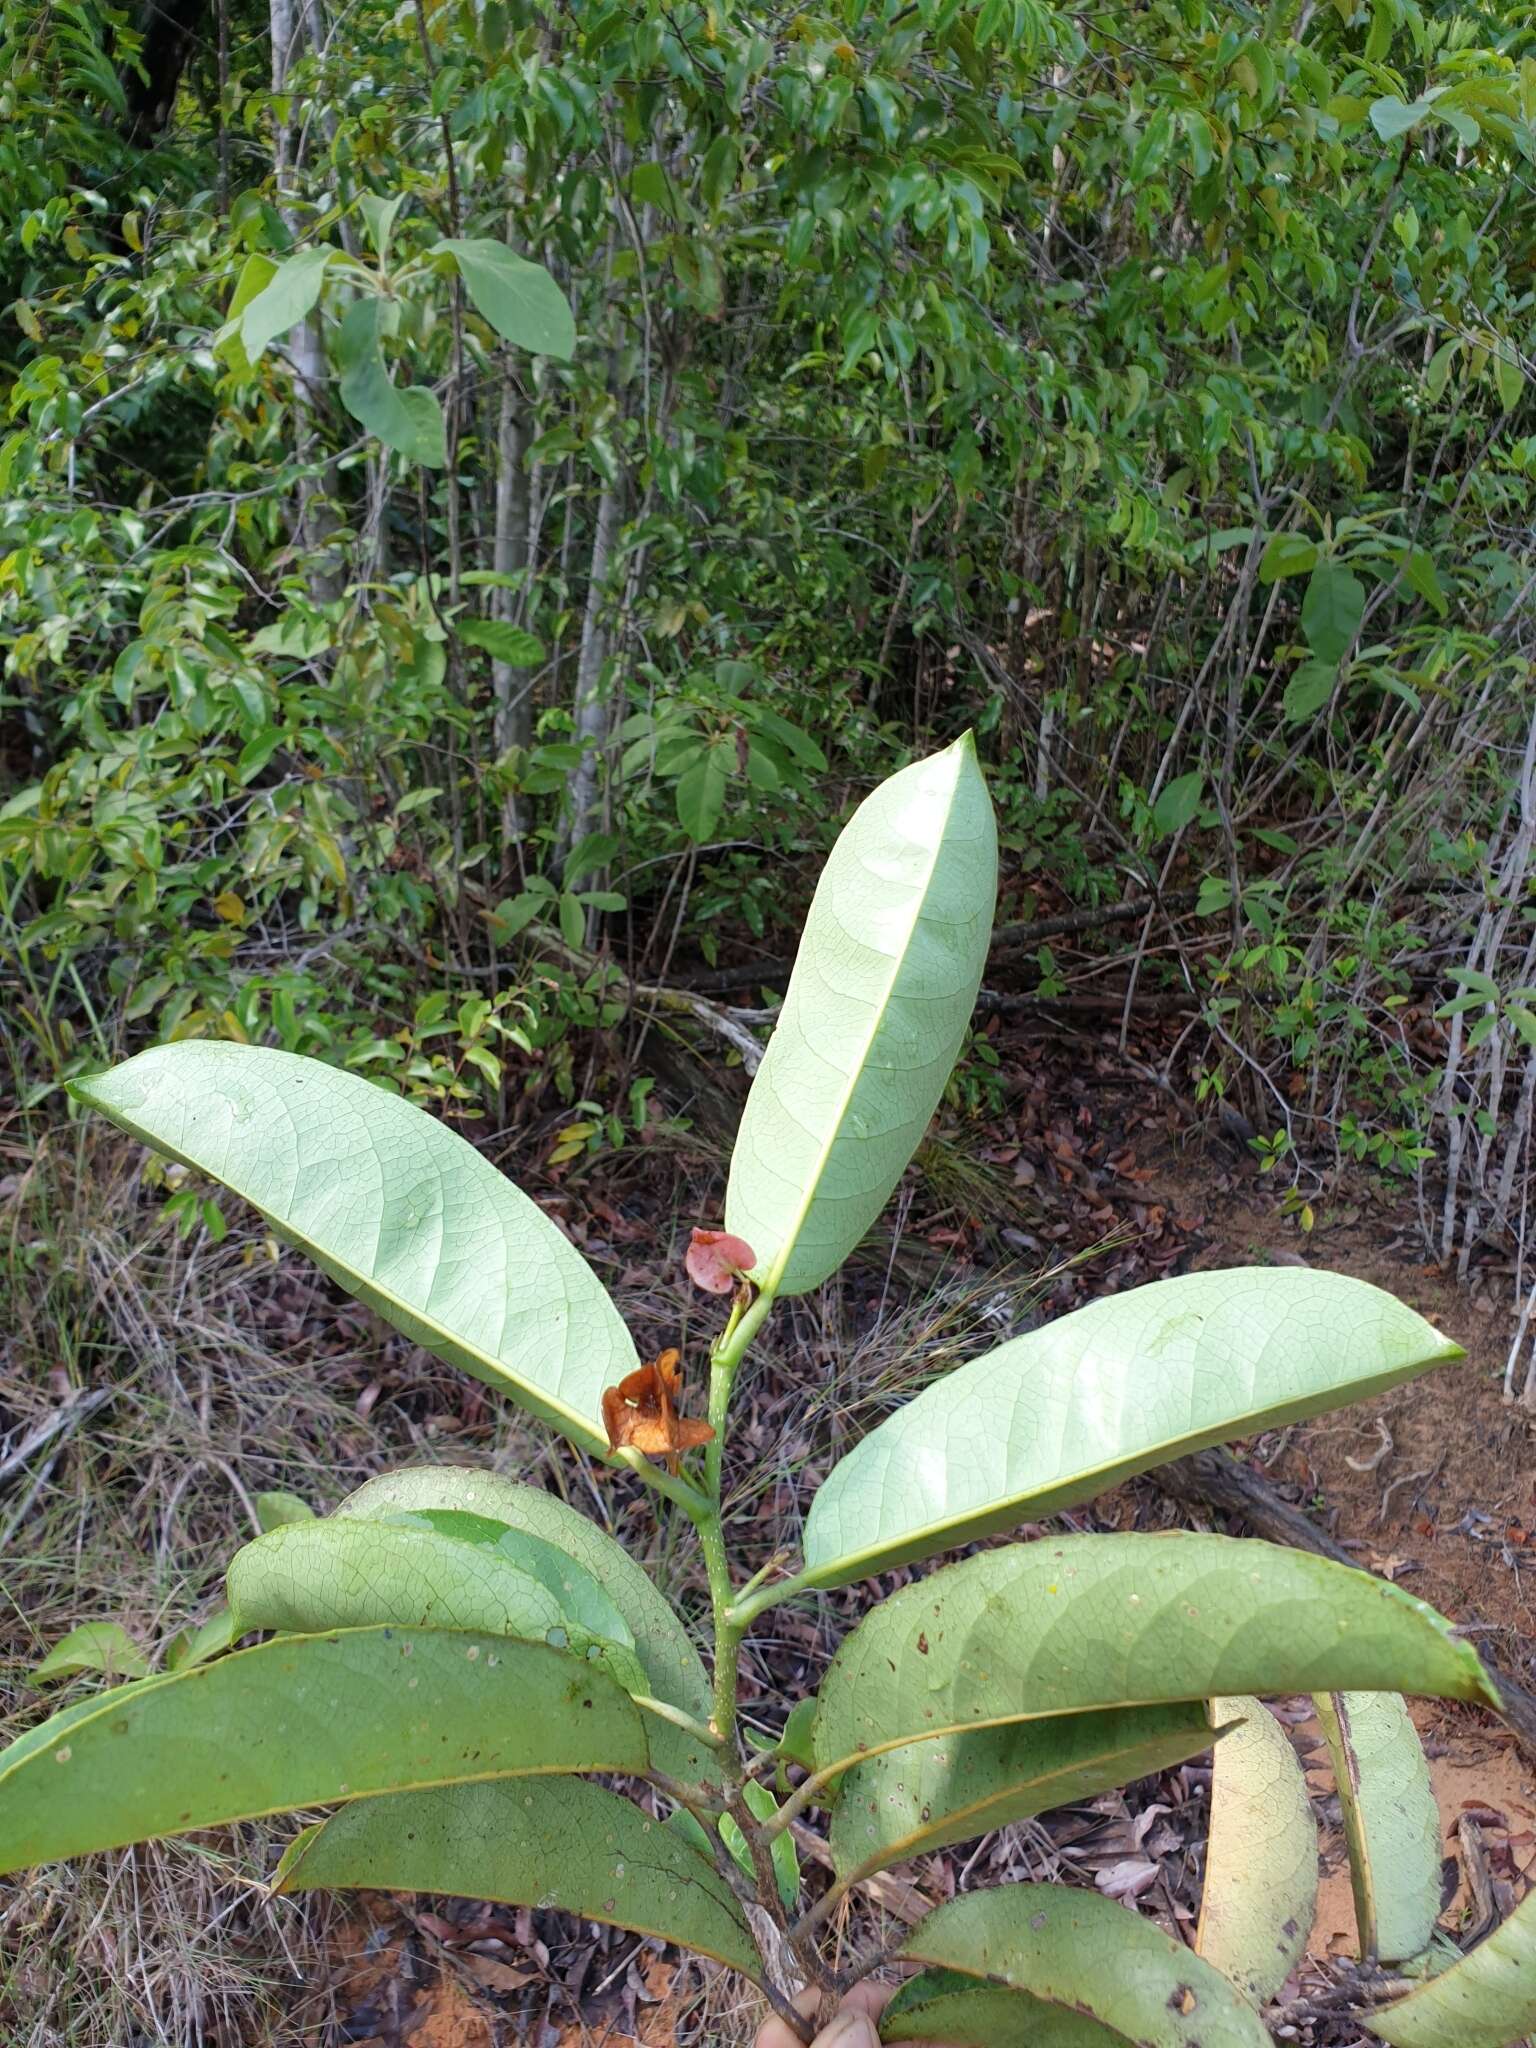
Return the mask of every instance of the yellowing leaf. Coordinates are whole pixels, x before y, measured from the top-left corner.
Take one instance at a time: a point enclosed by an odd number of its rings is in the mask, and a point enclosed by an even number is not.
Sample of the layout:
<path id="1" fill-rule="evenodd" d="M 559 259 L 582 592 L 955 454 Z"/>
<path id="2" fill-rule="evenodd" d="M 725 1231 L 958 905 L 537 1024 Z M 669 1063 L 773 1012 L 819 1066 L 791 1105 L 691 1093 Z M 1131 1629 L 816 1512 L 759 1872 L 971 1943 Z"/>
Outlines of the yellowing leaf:
<path id="1" fill-rule="evenodd" d="M 1215 1723 L 1235 1722 L 1216 1748 L 1203 1896 L 1195 1948 L 1257 2007 L 1274 1997 L 1302 1954 L 1313 1923 L 1318 1887 L 1318 1837 L 1305 1780 L 1291 1740 L 1272 1714 L 1254 1697 L 1217 1697 L 1209 1705 Z"/>
<path id="2" fill-rule="evenodd" d="M 1315 1703 L 1332 1758 L 1343 1816 L 1362 1954 L 1396 1962 L 1419 1955 L 1430 1941 L 1439 1912 L 1441 1847 L 1439 1815 L 1423 1750 L 1402 1698 L 1390 1692 L 1356 1692 L 1319 1696 Z"/>

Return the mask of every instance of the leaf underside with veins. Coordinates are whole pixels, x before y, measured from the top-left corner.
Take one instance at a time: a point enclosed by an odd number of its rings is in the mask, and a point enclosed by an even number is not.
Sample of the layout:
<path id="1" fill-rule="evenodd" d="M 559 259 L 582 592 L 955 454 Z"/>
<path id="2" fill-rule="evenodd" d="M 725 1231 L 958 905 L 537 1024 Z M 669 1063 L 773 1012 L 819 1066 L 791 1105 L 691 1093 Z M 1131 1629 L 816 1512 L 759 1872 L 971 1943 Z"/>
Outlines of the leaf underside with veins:
<path id="1" fill-rule="evenodd" d="M 1028 2003 L 1090 2019 L 1116 2041 L 1140 2048 L 1272 2048 L 1270 2037 L 1255 2012 L 1218 1972 L 1151 1922 L 1094 1893 L 1050 1885 L 1012 1884 L 962 1896 L 935 1910 L 915 1927 L 902 1948 L 903 1956 L 1010 1988 Z"/>
<path id="2" fill-rule="evenodd" d="M 820 1690 L 814 1745 L 818 1769 L 844 1768 L 864 1754 L 967 1727 L 1036 1719 L 1052 1714 L 1244 1693 L 1261 1696 L 1323 1689 L 1310 1673 L 1340 1673 L 1328 1688 L 1394 1689 L 1499 1704 L 1478 1657 L 1429 1606 L 1388 1583 L 1324 1559 L 1262 1543 L 1209 1535 L 1171 1534 L 1052 1538 L 979 1554 L 903 1589 L 875 1608 L 841 1644 Z"/>
<path id="3" fill-rule="evenodd" d="M 996 834 L 990 801 L 968 735 L 946 751 L 916 763 L 879 785 L 844 828 L 822 872 L 775 1029 L 750 1092 L 731 1161 L 725 1228 L 756 1249 L 755 1281 L 777 1293 L 796 1294 L 820 1284 L 845 1261 L 882 1210 L 929 1124 L 965 1038 L 987 953 L 996 891 Z"/>
<path id="4" fill-rule="evenodd" d="M 277 1875 L 277 1889 L 358 1888 L 429 1892 L 565 1911 L 683 1944 L 760 1980 L 761 1965 L 738 1903 L 723 1879 L 680 1835 L 621 1797 L 579 1779 L 555 1778 L 445 1788 L 422 1794 L 408 1793 L 346 1809 L 293 1843 Z"/>
<path id="5" fill-rule="evenodd" d="M 605 1453 L 601 1391 L 637 1365 L 634 1345 L 599 1278 L 542 1212 L 463 1138 L 416 1107 L 357 1076 L 299 1056 L 265 1048 L 191 1040 L 154 1048 L 103 1074 L 71 1084 L 71 1093 L 162 1153 L 224 1183 L 249 1202 L 338 1282 L 422 1346 L 507 1394 L 590 1451 Z"/>
<path id="6" fill-rule="evenodd" d="M 812 1502 L 803 1543 L 811 1584 L 837 1585 L 1072 1505 L 1170 1458 L 1369 1396 L 1460 1354 L 1460 1348 L 1389 1293 L 1345 1275 L 1292 1268 L 1253 1268 L 1182 1276 L 1101 1299 L 947 1374 L 873 1431 L 836 1465 Z"/>
<path id="7" fill-rule="evenodd" d="M 284 1638 L 204 1664 L 108 1691 L 27 1733 L 0 1757 L 0 1872 L 243 1818 L 498 1773 L 645 1770 L 648 1756 L 644 1722 L 632 1700 L 600 1671 L 545 1646 L 499 1638 L 390 1628 Z"/>
<path id="8" fill-rule="evenodd" d="M 1215 1753 L 1204 1886 L 1195 1948 L 1257 2007 L 1274 1998 L 1303 1953 L 1315 1918 L 1319 1862 L 1317 1829 L 1303 1773 L 1290 1738 L 1272 1713 L 1252 1697 L 1225 1697 L 1211 1701 L 1211 1716 L 1219 1723 L 1234 1723 Z"/>
<path id="9" fill-rule="evenodd" d="M 629 1626 L 636 1651 L 655 1697 L 706 1724 L 713 1710 L 712 1690 L 704 1666 L 682 1621 L 640 1565 L 611 1536 L 552 1494 L 496 1474 L 462 1466 L 413 1466 L 369 1480 L 341 1503 L 335 1516 L 379 1519 L 400 1512 L 460 1511 L 479 1515 L 541 1538 L 570 1556 L 602 1585 Z M 656 1767 L 685 1783 L 717 1785 L 719 1770 L 712 1751 L 679 1728 L 658 1719 L 650 1723 L 651 1753 Z"/>
<path id="10" fill-rule="evenodd" d="M 1401 1696 L 1384 1692 L 1353 1692 L 1319 1696 L 1315 1703 L 1332 1760 L 1342 1811 L 1362 1953 L 1390 1963 L 1416 1957 L 1429 1944 L 1441 1906 L 1441 1835 L 1439 1814 L 1422 1745 Z"/>
<path id="11" fill-rule="evenodd" d="M 956 1734 L 937 1741 L 909 1744 L 856 1766 L 845 1776 L 832 1816 L 830 1844 L 837 1873 L 849 1879 L 982 1834 L 1030 1815 L 1085 1799 L 1172 1766 L 1210 1749 L 1214 1736 L 1202 1704 L 1182 1704 L 1066 1716 Z"/>

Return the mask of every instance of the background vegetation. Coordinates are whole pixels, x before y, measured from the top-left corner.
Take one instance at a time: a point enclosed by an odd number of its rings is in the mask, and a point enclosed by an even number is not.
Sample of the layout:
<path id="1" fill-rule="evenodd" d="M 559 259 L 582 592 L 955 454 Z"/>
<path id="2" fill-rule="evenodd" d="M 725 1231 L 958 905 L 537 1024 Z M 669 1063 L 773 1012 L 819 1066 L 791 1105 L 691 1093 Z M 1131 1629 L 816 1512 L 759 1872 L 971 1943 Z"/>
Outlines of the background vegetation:
<path id="1" fill-rule="evenodd" d="M 67 1120 L 60 1083 L 160 1035 L 224 1035 L 318 1053 L 442 1108 L 638 1272 L 666 1240 L 709 1126 L 688 1062 L 746 1059 L 782 984 L 809 881 L 845 810 L 879 775 L 974 726 L 1005 832 L 1003 939 L 950 1115 L 963 1140 L 999 1107 L 987 1019 L 1015 1007 L 1106 1027 L 1179 1106 L 1258 1151 L 1305 1228 L 1347 1161 L 1411 1190 L 1425 1249 L 1452 1265 L 1507 1264 L 1520 1304 L 1508 1384 L 1526 1389 L 1528 1165 L 1536 1090 L 1536 694 L 1532 693 L 1536 16 L 1529 7 L 1182 0 L 852 0 L 804 9 L 520 0 L 0 0 L 0 721 L 0 934 L 11 1101 L 4 1130 L 11 1456 L 82 1390 L 112 1389 L 89 1467 L 28 1448 L 3 1534 L 30 1514 L 28 1600 L 132 1597 L 174 1626 L 197 1596 L 170 1556 L 222 1554 L 242 1489 L 354 1471 L 441 1428 L 513 1432 L 404 1381 L 407 1367 L 207 1198 Z M 508 347 L 437 245 L 480 237 L 549 267 L 576 318 L 570 359 Z M 184 2008 L 195 2040 L 220 1978 L 190 1989 L 170 1956 L 145 1966 L 138 2014 Z M 58 1879 L 86 1925 L 130 1863 Z M 243 311 L 278 275 L 296 325 L 254 335 Z M 661 1337 L 686 1313 L 675 1288 L 641 1272 Z M 137 1298 L 179 1303 L 174 1351 Z M 646 1161 L 650 1223 L 624 1209 Z M 834 1300 L 816 1342 L 848 1339 Z"/>

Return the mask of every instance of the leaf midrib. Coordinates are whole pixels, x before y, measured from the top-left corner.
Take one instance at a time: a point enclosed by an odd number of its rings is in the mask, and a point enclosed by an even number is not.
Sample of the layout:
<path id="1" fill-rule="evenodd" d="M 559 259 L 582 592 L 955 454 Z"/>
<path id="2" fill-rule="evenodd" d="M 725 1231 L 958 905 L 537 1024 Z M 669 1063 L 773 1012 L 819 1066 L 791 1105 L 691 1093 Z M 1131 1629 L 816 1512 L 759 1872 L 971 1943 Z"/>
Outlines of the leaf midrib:
<path id="1" fill-rule="evenodd" d="M 851 1067 L 824 1140 L 774 1264 L 763 1283 L 762 1293 L 775 1296 L 814 1202 L 827 1166 L 838 1142 L 852 1100 L 865 1071 L 868 1054 L 879 1033 L 910 950 L 911 938 L 921 919 L 923 905 L 927 902 L 936 868 L 947 843 L 947 827 L 954 808 L 960 772 L 957 768 L 952 776 L 941 827 L 936 834 L 914 911 L 906 926 L 900 950 L 891 957 L 891 967 L 869 1029 L 861 1042 L 857 1063 Z M 773 1100 L 778 1108 L 777 1090 Z"/>
<path id="2" fill-rule="evenodd" d="M 1029 1787 L 1043 1787 L 1078 1776 L 1091 1764 L 1109 1765 L 1117 1760 L 1133 1759 L 1152 1745 L 1145 1739 L 1105 1747 L 1091 1758 L 1013 1780 L 1001 1790 L 946 1811 L 942 1818 L 899 1837 L 889 1848 L 872 1854 L 849 1873 L 845 1883 L 856 1883 L 887 1866 L 924 1852 L 918 1845 Z M 1211 1746 L 1235 1724 L 1229 1723 L 1205 1731 Z M 1089 1708 L 1086 1712 L 1115 1712 L 1114 1708 Z M 882 1752 L 868 1751 L 861 1754 L 872 1759 Z"/>
<path id="3" fill-rule="evenodd" d="M 356 1284 L 348 1290 L 366 1301 L 369 1294 L 397 1311 L 399 1315 L 467 1355 L 481 1361 L 488 1373 L 518 1391 L 525 1404 L 533 1404 L 558 1419 L 556 1426 L 588 1452 L 607 1458 L 607 1439 L 598 1434 L 592 1423 L 551 1391 L 519 1375 L 471 1341 L 454 1333 L 427 1311 L 401 1299 L 392 1289 L 304 1235 L 293 1223 L 273 1213 L 236 1181 L 226 1181 L 192 1156 L 168 1144 L 125 1111 L 95 1099 L 81 1087 L 77 1097 L 110 1118 L 153 1151 L 201 1175 L 219 1180 L 283 1235 L 297 1241 L 323 1268 Z"/>
<path id="4" fill-rule="evenodd" d="M 1059 1489 L 1086 1486 L 1095 1491 L 1110 1475 L 1124 1474 L 1127 1460 L 1147 1459 L 1142 1469 L 1152 1469 L 1196 1449 L 1251 1435 L 1269 1415 L 1280 1415 L 1284 1408 L 1249 1409 L 1223 1422 L 1217 1433 L 1201 1429 L 1163 1440 L 1156 1446 L 1059 1475 L 1046 1486 L 999 1496 L 991 1503 L 972 1506 L 957 1515 L 902 1532 L 899 1537 L 810 1566 L 802 1582 L 809 1589 L 833 1586 L 876 1573 L 893 1561 L 894 1554 L 914 1544 L 926 1546 L 920 1555 L 962 1540 L 969 1526 L 1017 1507 L 1021 1512 Z M 1350 1400 L 1368 1400 L 1414 1374 L 1465 1356 L 1464 1348 L 1447 1338 L 1443 1349 L 1382 1374 L 1351 1382 L 1347 1390 L 1338 1390 Z M 1056 1508 L 1073 1505 L 1073 1500 L 1061 1500 Z M 837 1579 L 822 1576 L 835 1571 Z"/>

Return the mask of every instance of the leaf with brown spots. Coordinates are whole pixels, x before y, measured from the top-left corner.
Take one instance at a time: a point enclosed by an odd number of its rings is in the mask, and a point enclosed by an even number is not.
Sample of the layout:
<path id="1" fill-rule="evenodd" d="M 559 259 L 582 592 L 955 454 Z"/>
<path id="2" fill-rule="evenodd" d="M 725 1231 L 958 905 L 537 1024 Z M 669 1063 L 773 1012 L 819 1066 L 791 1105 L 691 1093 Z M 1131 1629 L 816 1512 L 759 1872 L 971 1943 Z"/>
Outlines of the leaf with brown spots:
<path id="1" fill-rule="evenodd" d="M 995 2031 L 982 2037 L 966 2024 L 967 1997 L 992 1986 L 1018 2000 L 1020 2041 L 1132 2043 L 1141 2048 L 1270 2048 L 1270 2036 L 1256 2013 L 1218 1972 L 1153 1923 L 1100 1896 L 1050 1885 L 1013 1884 L 961 1896 L 938 1908 L 914 1929 L 901 1950 L 902 1957 L 936 1966 L 939 1975 L 915 1979 L 894 1999 L 881 2024 L 885 2040 L 940 2037 L 955 2042 L 999 2041 L 995 2011 L 987 2013 Z"/>
<path id="2" fill-rule="evenodd" d="M 679 1471 L 681 1453 L 711 1442 L 716 1432 L 703 1420 L 679 1416 L 675 1408 L 681 1389 L 680 1352 L 670 1348 L 603 1393 L 602 1408 L 610 1449 L 634 1448 L 647 1456 L 664 1456 L 673 1475 Z"/>

